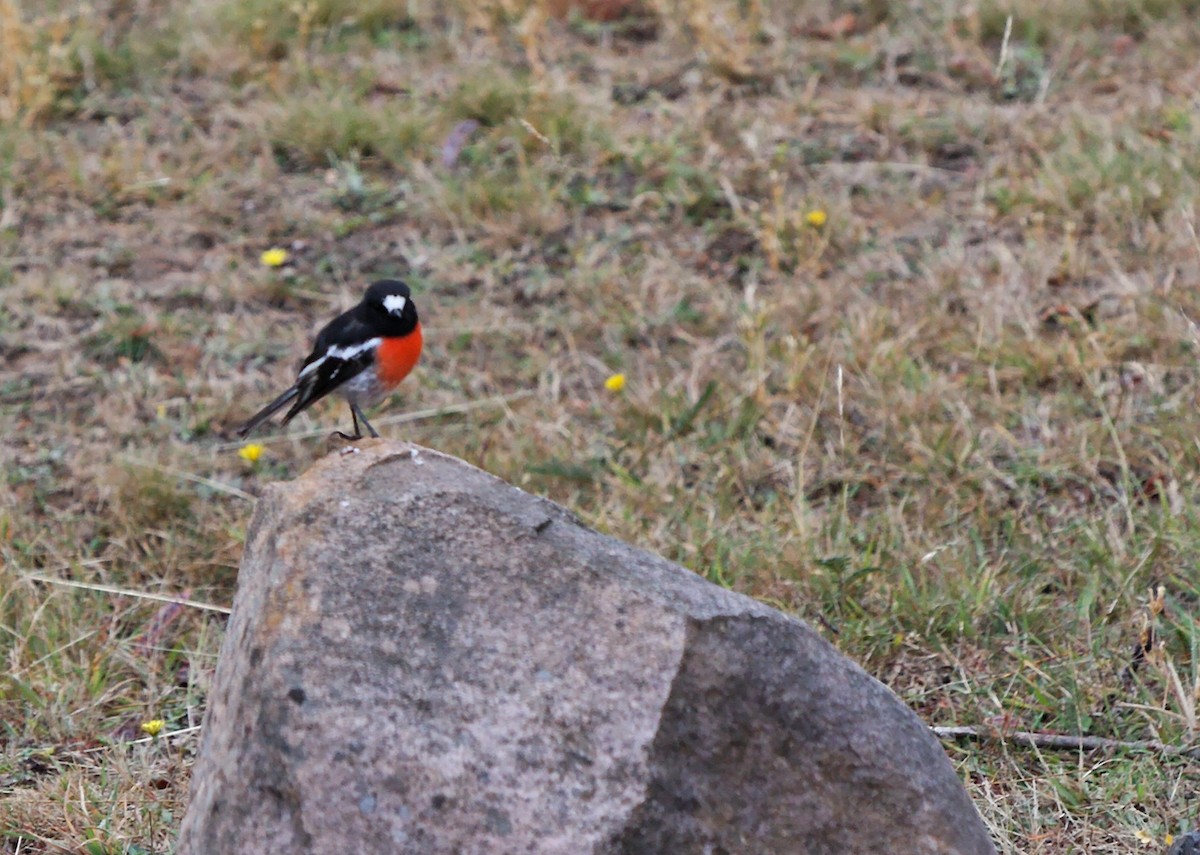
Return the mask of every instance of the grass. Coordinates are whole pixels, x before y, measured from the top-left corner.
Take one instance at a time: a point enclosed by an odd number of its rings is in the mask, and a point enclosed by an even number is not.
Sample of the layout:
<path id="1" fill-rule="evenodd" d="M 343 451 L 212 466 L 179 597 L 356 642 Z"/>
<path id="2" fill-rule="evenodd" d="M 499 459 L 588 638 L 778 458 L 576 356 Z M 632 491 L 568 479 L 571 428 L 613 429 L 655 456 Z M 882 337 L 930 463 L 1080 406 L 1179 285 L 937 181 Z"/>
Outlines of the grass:
<path id="1" fill-rule="evenodd" d="M 1200 127 L 1183 90 L 1200 37 L 1189 3 L 979 3 L 865 4 L 850 23 L 816 3 L 645 2 L 636 19 L 605 23 L 552 2 L 294 2 L 0 3 L 0 625 L 0 852 L 170 852 L 225 619 L 202 604 L 229 605 L 253 497 L 265 482 L 303 472 L 344 415 L 331 403 L 265 439 L 261 458 L 243 459 L 228 430 L 287 380 L 317 323 L 354 301 L 368 278 L 403 274 L 415 284 L 429 340 L 423 364 L 376 426 L 451 453 L 569 506 L 594 525 L 807 619 L 933 723 L 1191 744 L 1200 676 L 1196 418 L 1200 251 L 1196 222 Z M 1005 853 L 1151 851 L 1192 822 L 1195 761 L 1142 754 L 1076 754 L 961 742 L 946 746 Z M 258 258 L 272 245 L 288 249 L 288 264 L 270 270 Z M 146 738 L 139 725 L 161 718 L 167 735 Z M 620 371 L 628 384 L 615 393 L 603 381 Z"/>

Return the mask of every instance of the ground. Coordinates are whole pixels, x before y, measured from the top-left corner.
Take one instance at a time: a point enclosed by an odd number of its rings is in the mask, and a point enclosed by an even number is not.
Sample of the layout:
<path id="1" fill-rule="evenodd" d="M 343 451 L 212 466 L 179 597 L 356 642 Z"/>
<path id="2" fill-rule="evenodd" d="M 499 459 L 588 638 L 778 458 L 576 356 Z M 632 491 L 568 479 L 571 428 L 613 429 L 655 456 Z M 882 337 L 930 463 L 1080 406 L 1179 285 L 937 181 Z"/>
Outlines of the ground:
<path id="1" fill-rule="evenodd" d="M 372 421 L 382 432 L 450 452 L 573 509 L 590 524 L 804 618 L 893 689 L 932 725 L 1192 744 L 1200 679 L 1197 360 L 1200 3 L 1190 0 L 855 4 L 703 0 L 431 0 L 0 0 L 0 775 L 0 852 L 170 852 L 249 516 L 261 485 L 305 470 L 349 416 L 333 401 L 244 446 L 230 430 L 288 384 L 318 325 L 356 301 L 370 278 L 401 275 L 413 283 L 428 342 L 422 365 Z M 1156 851 L 1194 819 L 1198 761 L 1155 751 L 1035 749 L 1006 740 L 945 742 L 1003 853 Z"/>

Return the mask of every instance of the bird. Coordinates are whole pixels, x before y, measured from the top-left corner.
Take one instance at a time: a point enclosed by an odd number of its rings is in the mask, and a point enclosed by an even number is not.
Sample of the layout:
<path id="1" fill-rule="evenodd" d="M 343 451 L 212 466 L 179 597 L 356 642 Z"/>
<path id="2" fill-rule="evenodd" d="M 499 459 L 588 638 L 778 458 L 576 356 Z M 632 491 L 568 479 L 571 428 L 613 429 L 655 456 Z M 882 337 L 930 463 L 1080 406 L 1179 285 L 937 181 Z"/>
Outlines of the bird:
<path id="1" fill-rule="evenodd" d="M 409 286 L 401 280 L 386 279 L 372 282 L 358 304 L 329 322 L 317 335 L 311 352 L 301 366 L 294 384 L 237 429 L 237 436 L 244 438 L 287 405 L 292 404 L 281 422 L 285 425 L 300 412 L 335 390 L 349 403 L 354 426 L 354 435 L 337 432 L 344 440 L 362 439 L 362 424 L 372 438 L 379 436 L 363 414 L 363 408 L 379 403 L 409 374 L 419 360 L 423 345 L 423 334 Z"/>

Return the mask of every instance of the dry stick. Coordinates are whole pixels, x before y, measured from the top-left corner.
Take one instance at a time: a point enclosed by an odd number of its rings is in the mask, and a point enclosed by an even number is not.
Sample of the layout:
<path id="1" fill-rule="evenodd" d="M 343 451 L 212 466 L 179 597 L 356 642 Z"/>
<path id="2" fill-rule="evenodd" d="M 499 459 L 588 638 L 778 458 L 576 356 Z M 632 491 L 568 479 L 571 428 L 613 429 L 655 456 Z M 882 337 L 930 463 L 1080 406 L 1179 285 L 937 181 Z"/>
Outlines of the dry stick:
<path id="1" fill-rule="evenodd" d="M 76 753 L 83 754 L 93 754 L 107 751 L 114 747 L 121 747 L 158 742 L 195 733 L 202 729 L 202 725 L 193 725 L 173 731 L 164 731 L 155 736 L 150 736 L 129 740 L 116 741 L 109 745 L 101 745 L 89 748 L 81 749 Z"/>
<path id="2" fill-rule="evenodd" d="M 90 590 L 155 601 L 176 604 L 224 614 L 231 614 L 231 609 L 227 607 L 183 598 L 144 592 L 95 583 L 87 583 L 64 579 L 58 579 L 32 574 L 22 574 L 21 578 L 27 581 L 37 582 L 79 589 Z"/>
<path id="3" fill-rule="evenodd" d="M 71 641 L 65 643 L 54 650 L 47 653 L 28 665 L 14 670 L 10 672 L 9 676 L 15 679 L 32 670 L 45 661 L 63 652 L 73 646 L 93 637 L 99 633 L 101 629 L 95 629 Z"/>
<path id="4" fill-rule="evenodd" d="M 1013 27 L 1013 16 L 1009 15 L 1006 20 L 1000 51 L 994 74 L 999 77 L 1010 55 L 1010 39 Z"/>
<path id="5" fill-rule="evenodd" d="M 1146 750 L 1193 759 L 1200 759 L 1200 746 L 1188 748 L 1165 744 L 1156 740 L 1122 740 L 1092 736 L 1076 736 L 1049 733 L 1016 731 L 1006 732 L 988 727 L 958 726 L 954 727 L 931 727 L 934 734 L 943 739 L 971 739 L 983 742 L 1011 743 L 1027 747 L 1073 750 Z"/>
<path id="6" fill-rule="evenodd" d="M 140 738 L 122 743 L 124 745 L 131 745 L 151 743 L 157 740 L 165 740 L 195 733 L 201 730 L 202 725 L 195 725 L 172 731 L 165 731 L 155 736 Z"/>
<path id="7" fill-rule="evenodd" d="M 502 406 L 514 401 L 533 396 L 535 392 L 526 390 L 506 395 L 495 396 L 475 401 L 416 411 L 373 419 L 373 424 L 385 426 L 418 421 L 448 415 L 454 415 L 494 406 Z M 326 428 L 267 436 L 253 440 L 254 444 L 265 445 L 280 442 L 327 435 L 332 432 Z M 245 445 L 245 441 L 219 443 L 214 446 L 215 450 L 222 451 L 239 448 Z"/>
<path id="8" fill-rule="evenodd" d="M 213 490 L 237 497 L 253 503 L 256 501 L 256 497 L 234 486 L 219 481 L 182 470 L 138 459 L 130 455 L 122 455 L 123 459 L 132 464 L 208 487 Z"/>
<path id="9" fill-rule="evenodd" d="M 845 172 L 864 171 L 868 169 L 881 170 L 889 170 L 919 174 L 941 175 L 950 178 L 962 179 L 968 176 L 964 172 L 944 167 L 940 167 L 924 164 L 895 161 L 876 161 L 864 160 L 843 162 L 832 161 L 813 165 L 808 168 L 817 171 L 826 171 Z"/>

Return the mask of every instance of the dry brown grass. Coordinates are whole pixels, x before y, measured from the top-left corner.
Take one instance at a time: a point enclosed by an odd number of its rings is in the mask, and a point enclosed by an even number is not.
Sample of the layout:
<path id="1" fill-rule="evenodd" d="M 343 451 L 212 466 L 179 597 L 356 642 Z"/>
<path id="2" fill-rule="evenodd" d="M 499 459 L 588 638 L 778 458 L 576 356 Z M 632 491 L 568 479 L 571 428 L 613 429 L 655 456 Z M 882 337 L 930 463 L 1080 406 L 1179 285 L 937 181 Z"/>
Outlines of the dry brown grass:
<path id="1" fill-rule="evenodd" d="M 1200 249 L 1195 230 L 1200 131 L 1194 108 L 1200 30 L 1186 4 L 1020 3 L 1006 41 L 1007 4 L 866 4 L 850 19 L 823 4 L 655 0 L 612 22 L 540 2 L 164 2 L 37 5 L 0 0 L 0 621 L 0 852 L 161 852 L 170 850 L 223 619 L 219 613 L 142 598 L 148 593 L 228 605 L 253 493 L 308 466 L 344 414 L 330 404 L 266 439 L 262 459 L 243 461 L 226 431 L 287 380 L 313 329 L 377 275 L 406 275 L 417 287 L 429 342 L 423 366 L 376 425 L 465 458 L 568 505 L 597 526 L 809 619 L 933 722 L 1189 743 L 1197 730 L 1196 416 Z M 1066 755 L 965 744 L 948 747 L 1005 852 L 1135 852 L 1189 825 L 1196 778 L 1194 762 L 1141 755 Z M 442 145 L 465 118 L 481 123 L 449 167 Z M 131 745 L 148 718 L 182 735 Z M 270 245 L 289 248 L 289 265 L 270 271 L 257 258 Z M 32 580 L 34 576 L 111 586 L 126 595 Z M 616 395 L 602 381 L 619 370 L 629 383 Z"/>

